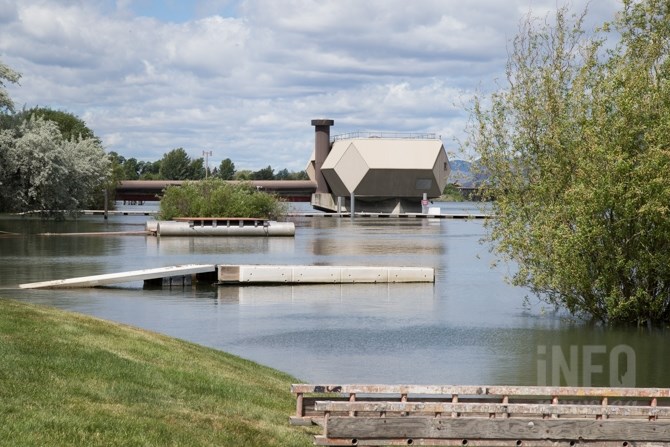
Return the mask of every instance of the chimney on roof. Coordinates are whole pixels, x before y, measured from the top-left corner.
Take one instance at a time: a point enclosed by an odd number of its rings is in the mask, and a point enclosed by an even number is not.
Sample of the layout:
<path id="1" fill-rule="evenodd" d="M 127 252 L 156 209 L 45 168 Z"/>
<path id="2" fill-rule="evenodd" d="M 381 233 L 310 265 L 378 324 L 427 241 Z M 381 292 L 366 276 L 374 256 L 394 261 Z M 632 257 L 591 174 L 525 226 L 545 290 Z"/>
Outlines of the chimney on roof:
<path id="1" fill-rule="evenodd" d="M 326 181 L 321 171 L 322 166 L 330 151 L 330 127 L 334 125 L 334 120 L 324 119 L 315 119 L 311 121 L 311 125 L 315 127 L 315 176 L 317 185 L 316 189 L 316 193 L 328 193 L 329 189 Z"/>

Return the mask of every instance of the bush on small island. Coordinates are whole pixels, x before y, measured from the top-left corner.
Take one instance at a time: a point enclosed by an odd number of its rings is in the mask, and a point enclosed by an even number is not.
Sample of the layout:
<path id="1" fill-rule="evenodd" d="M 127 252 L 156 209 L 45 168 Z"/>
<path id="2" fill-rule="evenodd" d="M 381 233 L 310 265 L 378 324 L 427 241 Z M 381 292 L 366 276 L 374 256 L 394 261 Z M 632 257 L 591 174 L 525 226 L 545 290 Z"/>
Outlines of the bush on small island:
<path id="1" fill-rule="evenodd" d="M 463 202 L 464 200 L 463 196 L 459 189 L 458 184 L 451 183 L 446 185 L 440 198 L 440 201 L 451 202 Z"/>
<path id="2" fill-rule="evenodd" d="M 262 218 L 278 220 L 286 215 L 287 209 L 286 204 L 275 196 L 259 190 L 249 183 L 244 182 L 235 184 L 228 183 L 219 179 L 210 179 L 206 180 L 186 182 L 179 186 L 168 186 L 160 202 L 159 220 L 169 220 L 178 217 L 231 217 Z"/>

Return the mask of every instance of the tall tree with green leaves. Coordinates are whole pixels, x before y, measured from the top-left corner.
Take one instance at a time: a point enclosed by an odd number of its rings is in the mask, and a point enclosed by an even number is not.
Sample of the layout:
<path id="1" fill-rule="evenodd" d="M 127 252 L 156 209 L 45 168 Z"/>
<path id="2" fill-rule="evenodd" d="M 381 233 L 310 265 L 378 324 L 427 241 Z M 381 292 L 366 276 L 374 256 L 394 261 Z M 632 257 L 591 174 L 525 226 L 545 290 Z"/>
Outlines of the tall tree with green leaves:
<path id="1" fill-rule="evenodd" d="M 21 75 L 0 61 L 0 111 L 7 111 L 12 112 L 14 109 L 14 104 L 12 100 L 7 92 L 5 87 L 7 82 L 12 83 L 18 83 Z"/>
<path id="2" fill-rule="evenodd" d="M 270 180 L 274 179 L 274 170 L 269 164 L 268 166 L 252 173 L 252 179 L 255 180 Z"/>
<path id="3" fill-rule="evenodd" d="M 613 22 L 605 25 L 602 32 L 585 33 L 582 24 L 586 13 L 572 17 L 566 8 L 558 9 L 554 22 L 526 20 L 513 43 L 507 66 L 507 87 L 488 97 L 478 96 L 474 100 L 467 144 L 479 154 L 481 167 L 490 175 L 485 192 L 495 198 L 489 236 L 500 257 L 517 262 L 518 268 L 511 281 L 527 288 L 543 300 L 572 313 L 606 323 L 657 325 L 670 323 L 670 3 L 666 0 L 624 0 L 623 7 Z M 604 46 L 609 30 L 615 30 L 619 41 L 607 51 Z"/>
<path id="4" fill-rule="evenodd" d="M 184 149 L 182 147 L 173 149 L 164 155 L 160 162 L 160 166 L 159 175 L 161 179 L 170 180 L 186 180 L 190 178 L 192 171 L 190 158 Z"/>
<path id="5" fill-rule="evenodd" d="M 23 119 L 27 119 L 31 116 L 36 116 L 48 121 L 52 121 L 56 123 L 63 139 L 68 140 L 81 138 L 84 139 L 93 139 L 100 140 L 81 118 L 71 113 L 60 110 L 56 110 L 46 107 L 36 107 L 22 111 L 17 115 L 22 115 Z"/>
<path id="6" fill-rule="evenodd" d="M 227 159 L 222 160 L 219 167 L 218 173 L 218 177 L 224 180 L 233 180 L 236 172 L 235 165 L 230 158 L 225 158 Z"/>

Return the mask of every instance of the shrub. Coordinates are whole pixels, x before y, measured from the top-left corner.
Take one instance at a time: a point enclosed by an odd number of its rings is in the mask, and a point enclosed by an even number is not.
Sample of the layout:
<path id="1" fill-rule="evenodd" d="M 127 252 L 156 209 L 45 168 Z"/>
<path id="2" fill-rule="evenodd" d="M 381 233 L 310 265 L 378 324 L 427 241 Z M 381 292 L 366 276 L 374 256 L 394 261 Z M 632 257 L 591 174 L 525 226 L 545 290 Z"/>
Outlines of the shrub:
<path id="1" fill-rule="evenodd" d="M 190 181 L 178 186 L 173 185 L 167 187 L 161 200 L 160 207 L 159 219 L 168 220 L 178 217 L 239 217 L 279 219 L 286 215 L 286 204 L 275 196 L 259 190 L 249 183 L 241 183 L 233 184 L 215 178 L 202 181 Z"/>

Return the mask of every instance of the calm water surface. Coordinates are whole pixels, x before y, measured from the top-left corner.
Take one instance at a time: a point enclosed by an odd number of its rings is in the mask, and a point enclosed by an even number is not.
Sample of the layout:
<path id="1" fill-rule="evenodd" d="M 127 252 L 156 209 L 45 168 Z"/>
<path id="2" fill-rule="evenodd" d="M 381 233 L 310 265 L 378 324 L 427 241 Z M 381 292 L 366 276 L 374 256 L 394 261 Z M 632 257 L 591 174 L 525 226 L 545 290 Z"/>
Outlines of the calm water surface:
<path id="1" fill-rule="evenodd" d="M 544 308 L 532 296 L 530 308 L 522 304 L 527 291 L 505 284 L 506 266 L 491 268 L 492 259 L 487 246 L 478 243 L 485 233 L 482 220 L 372 219 L 296 218 L 296 238 L 162 238 L 141 236 L 43 235 L 39 233 L 70 233 L 143 230 L 147 217 L 112 216 L 107 222 L 97 215 L 66 222 L 49 222 L 6 215 L 0 217 L 0 231 L 15 235 L 0 235 L 0 293 L 2 297 L 43 304 L 137 326 L 237 354 L 287 372 L 305 381 L 338 383 L 531 384 L 609 385 L 670 386 L 670 349 L 665 331 L 604 329 L 568 321 Z M 227 287 L 207 286 L 152 290 L 144 289 L 141 283 L 130 283 L 120 287 L 73 290 L 23 290 L 16 287 L 22 283 L 188 263 L 356 265 L 394 265 L 435 267 L 436 284 Z M 438 204 L 446 211 L 476 210 L 472 204 Z"/>

